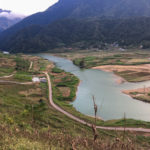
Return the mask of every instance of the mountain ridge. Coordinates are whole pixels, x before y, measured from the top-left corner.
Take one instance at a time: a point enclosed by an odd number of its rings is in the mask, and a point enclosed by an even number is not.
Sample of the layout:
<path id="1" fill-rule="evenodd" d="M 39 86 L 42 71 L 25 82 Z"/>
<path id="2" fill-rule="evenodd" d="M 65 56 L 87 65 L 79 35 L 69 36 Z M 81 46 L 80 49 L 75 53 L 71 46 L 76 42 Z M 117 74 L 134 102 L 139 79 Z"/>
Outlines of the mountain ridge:
<path id="1" fill-rule="evenodd" d="M 130 21 L 126 22 L 128 27 L 129 26 L 134 26 L 129 24 L 134 23 L 133 22 L 132 19 L 141 18 L 150 17 L 150 1 L 146 0 L 100 0 L 102 1 L 96 0 L 61 0 L 54 5 L 48 8 L 46 11 L 34 14 L 26 18 L 17 24 L 5 31 L 1 33 L 0 38 L 0 48 L 2 48 L 10 50 L 15 49 L 15 47 L 7 46 L 9 45 L 13 45 L 9 43 L 14 43 L 15 36 L 22 35 L 26 29 L 32 33 L 32 26 L 36 26 L 36 30 L 38 28 L 47 30 L 47 26 L 51 26 L 51 24 L 54 24 L 59 22 L 60 21 L 61 26 L 59 26 L 62 30 L 66 28 L 66 24 L 62 24 L 62 20 L 66 20 L 69 22 L 74 19 L 77 20 L 83 20 L 83 23 L 79 22 L 82 24 L 91 18 L 96 19 L 96 18 L 108 22 L 106 21 L 110 19 L 117 20 L 131 19 L 131 22 Z M 50 35 L 46 34 L 47 38 L 45 39 L 44 35 L 41 36 L 41 34 L 38 30 L 36 35 L 40 34 L 39 38 L 43 37 L 44 37 L 45 41 L 41 40 L 44 44 L 48 41 L 49 41 L 49 37 L 53 42 L 56 37 L 57 39 L 55 43 L 56 43 L 60 41 L 60 43 L 67 45 L 67 44 L 69 40 L 68 39 L 67 43 L 61 42 L 65 40 L 60 38 L 56 36 L 55 35 L 53 40 L 51 35 L 52 33 L 51 31 Z M 22 45 L 22 47 L 18 42 L 19 48 L 20 46 L 20 51 L 27 51 L 23 48 L 27 47 Z M 120 21 L 119 20 L 118 25 L 114 25 L 118 30 L 122 29 L 119 26 Z M 120 38 L 124 37 L 119 41 L 124 40 L 125 32 Z M 138 25 L 136 25 L 141 27 L 140 20 L 139 21 L 137 21 Z M 88 26 L 89 30 L 85 32 L 91 31 L 92 32 L 91 28 L 92 27 Z M 105 28 L 103 32 L 107 32 L 105 30 L 109 30 L 109 28 Z M 35 41 L 36 37 L 33 33 L 34 37 L 30 34 L 33 38 Z M 150 30 L 146 27 L 147 25 L 146 23 L 144 27 L 148 30 Z M 114 40 L 110 41 L 110 40 L 104 42 L 113 42 Z M 21 36 L 22 40 L 24 41 L 23 36 Z M 79 31 L 84 35 L 83 31 Z M 96 40 L 102 41 L 100 38 Z M 62 38 L 66 37 L 63 34 Z M 57 32 L 56 28 L 54 32 Z M 28 43 L 26 38 L 25 41 Z M 37 39 L 37 44 L 38 42 L 39 39 Z M 49 47 L 50 49 L 49 45 L 46 49 Z M 123 34 L 122 31 L 121 34 Z M 148 19 L 143 19 L 146 20 Z M 146 30 L 145 33 L 146 35 Z M 74 33 L 77 34 L 79 33 Z M 116 34 L 114 35 L 117 36 Z M 116 28 L 115 31 L 116 32 Z"/>

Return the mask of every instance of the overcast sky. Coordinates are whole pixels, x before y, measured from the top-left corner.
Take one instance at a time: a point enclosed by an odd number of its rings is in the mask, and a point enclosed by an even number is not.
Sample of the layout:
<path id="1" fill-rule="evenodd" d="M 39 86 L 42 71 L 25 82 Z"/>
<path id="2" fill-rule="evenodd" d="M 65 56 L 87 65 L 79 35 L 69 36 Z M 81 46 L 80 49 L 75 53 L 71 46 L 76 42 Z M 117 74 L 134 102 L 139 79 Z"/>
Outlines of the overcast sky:
<path id="1" fill-rule="evenodd" d="M 0 0 L 0 8 L 3 9 L 12 10 L 14 12 L 26 15 L 30 15 L 37 12 L 46 10 L 47 8 L 58 1 L 59 0 Z"/>

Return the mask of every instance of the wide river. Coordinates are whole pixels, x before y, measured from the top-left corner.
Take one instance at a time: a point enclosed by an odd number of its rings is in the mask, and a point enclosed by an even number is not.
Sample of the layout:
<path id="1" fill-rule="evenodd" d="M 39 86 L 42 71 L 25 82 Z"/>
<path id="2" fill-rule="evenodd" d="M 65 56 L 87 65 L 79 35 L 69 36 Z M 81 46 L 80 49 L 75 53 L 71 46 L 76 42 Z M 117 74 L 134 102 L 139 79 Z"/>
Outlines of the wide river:
<path id="1" fill-rule="evenodd" d="M 117 77 L 112 73 L 110 73 L 98 70 L 88 69 L 81 70 L 80 68 L 74 65 L 71 61 L 66 59 L 53 56 L 49 54 L 41 53 L 43 54 L 37 54 L 37 55 L 47 59 L 55 63 L 57 67 L 58 67 L 68 72 L 70 72 L 77 76 L 80 80 L 81 82 L 78 88 L 77 95 L 76 99 L 75 100 L 72 104 L 78 111 L 86 115 L 93 116 L 94 114 L 93 103 L 92 98 L 93 94 L 95 97 L 96 103 L 98 106 L 98 116 L 105 120 L 119 119 L 124 117 L 124 113 L 125 114 L 127 118 L 137 119 L 139 120 L 150 121 L 150 104 L 137 100 L 135 100 L 129 96 L 122 93 L 122 90 L 140 88 L 146 86 L 146 87 L 150 86 L 150 81 L 137 83 L 127 83 L 119 84 L 115 81 Z"/>

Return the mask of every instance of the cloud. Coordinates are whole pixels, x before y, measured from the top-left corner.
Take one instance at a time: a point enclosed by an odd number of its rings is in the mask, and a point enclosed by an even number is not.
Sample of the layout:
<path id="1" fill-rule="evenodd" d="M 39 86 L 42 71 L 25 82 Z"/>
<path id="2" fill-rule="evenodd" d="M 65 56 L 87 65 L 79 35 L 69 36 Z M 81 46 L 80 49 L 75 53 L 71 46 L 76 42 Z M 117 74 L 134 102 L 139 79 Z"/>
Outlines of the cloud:
<path id="1" fill-rule="evenodd" d="M 30 15 L 35 13 L 38 12 L 44 11 L 49 7 L 55 3 L 59 1 L 57 0 L 0 0 L 0 8 L 13 11 L 13 12 L 17 12 L 18 14 L 18 12 L 26 15 Z"/>
<path id="2" fill-rule="evenodd" d="M 0 15 L 0 17 L 5 17 L 9 19 L 23 18 L 26 17 L 24 15 L 12 12 L 1 12 Z"/>

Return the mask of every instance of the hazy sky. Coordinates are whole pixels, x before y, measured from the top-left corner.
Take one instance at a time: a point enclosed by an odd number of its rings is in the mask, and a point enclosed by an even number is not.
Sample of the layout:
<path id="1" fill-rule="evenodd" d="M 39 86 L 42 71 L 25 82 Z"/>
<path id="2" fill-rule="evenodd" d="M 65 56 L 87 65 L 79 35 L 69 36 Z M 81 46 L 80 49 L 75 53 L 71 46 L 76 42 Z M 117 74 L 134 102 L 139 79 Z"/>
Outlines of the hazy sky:
<path id="1" fill-rule="evenodd" d="M 0 0 L 0 8 L 3 9 L 12 10 L 14 12 L 26 15 L 28 15 L 41 11 L 43 11 L 53 4 L 59 0 Z"/>

